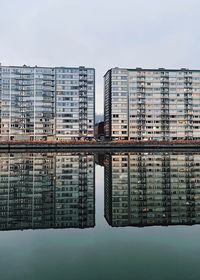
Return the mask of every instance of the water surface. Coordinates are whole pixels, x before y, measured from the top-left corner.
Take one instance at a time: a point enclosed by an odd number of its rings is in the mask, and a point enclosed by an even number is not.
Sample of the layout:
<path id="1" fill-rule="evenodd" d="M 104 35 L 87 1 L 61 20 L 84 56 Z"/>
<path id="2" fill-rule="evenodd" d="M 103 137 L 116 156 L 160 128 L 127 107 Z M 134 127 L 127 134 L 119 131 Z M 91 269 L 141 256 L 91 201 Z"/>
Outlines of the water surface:
<path id="1" fill-rule="evenodd" d="M 181 152 L 145 152 L 141 152 L 94 154 L 96 153 L 0 153 L 0 253 L 1 257 L 0 266 L 1 279 L 104 279 L 199 279 L 200 275 L 199 265 L 200 249 L 200 155 L 196 152 L 185 153 Z"/>

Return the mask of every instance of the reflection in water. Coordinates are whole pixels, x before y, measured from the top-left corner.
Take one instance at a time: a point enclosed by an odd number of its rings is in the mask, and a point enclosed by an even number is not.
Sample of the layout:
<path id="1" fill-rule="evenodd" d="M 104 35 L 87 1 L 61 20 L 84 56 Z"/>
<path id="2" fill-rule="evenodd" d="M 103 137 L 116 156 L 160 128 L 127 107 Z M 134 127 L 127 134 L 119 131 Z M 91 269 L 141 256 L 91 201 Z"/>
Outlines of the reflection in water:
<path id="1" fill-rule="evenodd" d="M 140 226 L 163 225 L 172 225 L 183 224 L 190 225 L 200 223 L 200 157 L 199 153 L 178 153 L 156 152 L 152 153 L 138 152 L 139 153 L 107 154 L 104 161 L 105 171 L 105 218 L 110 225 L 115 227 L 124 226 Z"/>
<path id="2" fill-rule="evenodd" d="M 70 153 L 66 154 L 55 153 L 41 154 L 20 154 L 17 153 L 13 154 L 0 154 L 0 230 L 32 229 L 47 228 L 79 228 L 94 227 L 95 223 L 95 203 L 94 198 L 95 194 L 94 175 L 94 156 L 86 154 L 75 154 Z"/>
<path id="3" fill-rule="evenodd" d="M 200 223 L 200 153 L 162 152 L 136 152 L 134 153 L 97 154 L 96 156 L 86 153 L 26 153 L 0 154 L 0 230 L 6 230 L 52 228 L 87 228 L 95 226 L 95 173 L 94 159 L 99 164 L 104 165 L 105 173 L 105 218 L 110 225 L 116 227 L 129 226 L 173 225 L 184 224 L 189 225 Z"/>

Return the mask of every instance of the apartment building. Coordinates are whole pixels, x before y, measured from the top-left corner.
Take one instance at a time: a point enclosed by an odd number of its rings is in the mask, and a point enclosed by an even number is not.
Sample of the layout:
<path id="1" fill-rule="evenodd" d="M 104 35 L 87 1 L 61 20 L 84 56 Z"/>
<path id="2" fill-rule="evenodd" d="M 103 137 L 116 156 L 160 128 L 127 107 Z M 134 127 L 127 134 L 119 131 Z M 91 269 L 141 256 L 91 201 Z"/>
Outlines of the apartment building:
<path id="1" fill-rule="evenodd" d="M 77 138 L 94 138 L 95 112 L 95 73 L 94 69 L 80 67 L 78 68 L 55 68 L 55 80 L 56 102 L 55 109 L 56 115 L 55 134 L 57 139 L 64 139 L 68 138 L 72 139 Z"/>
<path id="2" fill-rule="evenodd" d="M 22 140 L 71 139 L 90 138 L 94 137 L 95 95 L 95 69 L 82 67 L 77 68 L 65 67 L 58 67 L 52 68 L 48 67 L 10 66 L 4 66 L 0 65 L 0 140 Z"/>
<path id="3" fill-rule="evenodd" d="M 173 140 L 180 139 L 196 140 L 200 139 L 200 70 L 179 69 L 175 70 L 162 68 L 158 69 L 146 69 L 138 68 L 134 69 L 114 68 L 108 71 L 104 77 L 104 102 L 105 124 L 105 137 L 109 139 L 150 140 Z"/>
<path id="4" fill-rule="evenodd" d="M 32 153 L 14 154 L 2 153 L 0 156 L 0 230 L 46 229 L 47 228 L 89 228 L 95 226 L 95 190 L 94 155 L 81 155 L 69 153 L 60 154 L 44 153 L 30 154 Z"/>
<path id="5" fill-rule="evenodd" d="M 115 227 L 124 226 L 135 226 L 140 227 L 158 225 L 191 225 L 200 223 L 200 174 L 199 170 L 200 162 L 199 153 L 160 152 L 144 153 L 146 152 L 137 152 L 139 153 L 107 154 L 104 161 L 105 169 L 105 218 L 110 225 Z"/>

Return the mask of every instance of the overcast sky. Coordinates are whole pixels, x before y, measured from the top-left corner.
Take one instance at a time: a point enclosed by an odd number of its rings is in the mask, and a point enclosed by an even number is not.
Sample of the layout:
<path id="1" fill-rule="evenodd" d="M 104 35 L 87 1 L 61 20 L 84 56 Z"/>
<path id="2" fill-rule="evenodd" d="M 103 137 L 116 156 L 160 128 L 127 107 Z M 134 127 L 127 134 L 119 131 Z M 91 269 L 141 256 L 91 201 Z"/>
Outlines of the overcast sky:
<path id="1" fill-rule="evenodd" d="M 21 65 L 25 64 L 33 66 L 78 66 L 82 65 L 96 68 L 96 112 L 103 112 L 103 76 L 108 69 L 115 66 L 133 68 L 137 67 L 150 68 L 179 68 L 183 67 L 196 69 L 200 69 L 200 0 L 194 0 L 118 0 L 0 0 L 0 62 L 4 65 Z"/>

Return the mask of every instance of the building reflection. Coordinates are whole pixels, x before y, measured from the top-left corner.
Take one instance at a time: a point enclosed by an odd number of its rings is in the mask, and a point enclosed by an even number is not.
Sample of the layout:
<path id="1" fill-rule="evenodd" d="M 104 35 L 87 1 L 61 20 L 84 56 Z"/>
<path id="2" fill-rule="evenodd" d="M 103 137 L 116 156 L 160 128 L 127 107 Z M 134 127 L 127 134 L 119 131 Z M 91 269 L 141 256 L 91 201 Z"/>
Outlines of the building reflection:
<path id="1" fill-rule="evenodd" d="M 135 226 L 140 227 L 158 225 L 168 226 L 169 225 L 191 225 L 200 223 L 200 153 L 160 152 L 138 152 L 140 153 L 107 154 L 104 161 L 105 171 L 105 218 L 110 225 L 115 227 L 130 226 Z"/>
<path id="2" fill-rule="evenodd" d="M 0 230 L 36 229 L 53 228 L 87 228 L 95 226 L 95 189 L 94 156 L 88 154 L 62 153 L 43 153 L 39 154 L 15 153 L 13 154 L 0 154 Z"/>

